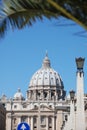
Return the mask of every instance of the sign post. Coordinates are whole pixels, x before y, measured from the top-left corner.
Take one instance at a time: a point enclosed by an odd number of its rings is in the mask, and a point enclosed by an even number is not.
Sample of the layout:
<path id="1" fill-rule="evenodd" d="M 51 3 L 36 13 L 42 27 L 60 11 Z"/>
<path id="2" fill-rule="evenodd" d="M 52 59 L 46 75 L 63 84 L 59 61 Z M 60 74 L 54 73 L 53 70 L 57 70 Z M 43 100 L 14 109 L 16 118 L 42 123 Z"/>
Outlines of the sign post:
<path id="1" fill-rule="evenodd" d="M 23 122 L 19 124 L 18 123 L 17 130 L 30 130 L 30 127 L 27 123 Z"/>

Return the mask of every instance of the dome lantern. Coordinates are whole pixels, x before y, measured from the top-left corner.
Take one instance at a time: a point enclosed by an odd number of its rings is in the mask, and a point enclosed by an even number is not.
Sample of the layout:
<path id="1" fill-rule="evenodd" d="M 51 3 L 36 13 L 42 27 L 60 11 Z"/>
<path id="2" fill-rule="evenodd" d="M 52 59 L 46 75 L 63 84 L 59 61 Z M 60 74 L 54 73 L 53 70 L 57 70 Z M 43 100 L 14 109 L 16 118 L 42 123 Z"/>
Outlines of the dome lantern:
<path id="1" fill-rule="evenodd" d="M 46 51 L 46 55 L 43 61 L 42 68 L 50 68 L 50 61 L 48 57 L 48 53 Z"/>

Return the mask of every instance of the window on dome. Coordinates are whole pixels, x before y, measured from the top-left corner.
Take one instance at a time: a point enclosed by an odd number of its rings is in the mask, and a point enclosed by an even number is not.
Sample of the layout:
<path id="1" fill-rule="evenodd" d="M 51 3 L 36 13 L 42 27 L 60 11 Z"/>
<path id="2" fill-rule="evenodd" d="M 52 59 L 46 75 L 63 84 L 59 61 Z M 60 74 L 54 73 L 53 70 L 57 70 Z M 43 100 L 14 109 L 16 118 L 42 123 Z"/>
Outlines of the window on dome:
<path id="1" fill-rule="evenodd" d="M 41 97 L 41 93 L 39 91 L 37 94 L 37 98 L 40 99 Z"/>
<path id="2" fill-rule="evenodd" d="M 46 100 L 47 96 L 47 92 L 44 92 L 44 97 Z"/>
<path id="3" fill-rule="evenodd" d="M 54 92 L 52 90 L 51 95 L 51 99 L 54 99 Z"/>
<path id="4" fill-rule="evenodd" d="M 58 79 L 56 79 L 57 86 L 59 84 Z"/>
<path id="5" fill-rule="evenodd" d="M 55 84 L 54 83 L 54 81 L 52 77 L 51 79 L 51 85 Z"/>

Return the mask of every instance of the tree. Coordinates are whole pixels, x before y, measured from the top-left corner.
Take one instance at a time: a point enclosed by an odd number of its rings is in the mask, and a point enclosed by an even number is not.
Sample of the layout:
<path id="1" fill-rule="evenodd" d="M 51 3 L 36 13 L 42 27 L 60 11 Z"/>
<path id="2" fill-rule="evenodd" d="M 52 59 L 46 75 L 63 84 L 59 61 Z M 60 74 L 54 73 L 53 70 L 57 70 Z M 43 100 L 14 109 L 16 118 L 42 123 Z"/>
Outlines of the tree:
<path id="1" fill-rule="evenodd" d="M 36 22 L 36 18 L 37 19 L 43 20 L 43 16 L 44 16 L 49 19 L 54 18 L 64 17 L 68 19 L 70 19 L 74 21 L 86 29 L 87 29 L 87 1 L 85 0 L 61 0 L 63 1 L 59 0 L 3 0 L 2 5 L 0 8 L 0 37 L 3 37 L 5 33 L 9 28 L 14 29 L 21 29 L 25 27 L 26 26 L 30 26 L 34 23 L 32 22 Z"/>

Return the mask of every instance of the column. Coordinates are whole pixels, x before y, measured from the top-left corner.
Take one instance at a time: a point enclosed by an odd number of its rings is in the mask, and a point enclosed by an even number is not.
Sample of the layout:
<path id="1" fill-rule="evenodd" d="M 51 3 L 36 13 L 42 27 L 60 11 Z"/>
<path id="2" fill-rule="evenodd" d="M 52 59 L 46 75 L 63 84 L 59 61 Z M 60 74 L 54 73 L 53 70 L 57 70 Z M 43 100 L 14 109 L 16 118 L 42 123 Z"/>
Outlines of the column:
<path id="1" fill-rule="evenodd" d="M 34 90 L 34 100 L 36 100 L 36 90 Z"/>
<path id="2" fill-rule="evenodd" d="M 55 119 L 53 115 L 52 120 L 52 130 L 55 130 L 55 125 L 54 127 L 55 123 Z"/>
<path id="3" fill-rule="evenodd" d="M 38 120 L 37 125 L 37 130 L 41 130 L 40 126 L 41 128 L 41 118 L 40 105 L 40 100 L 38 100 L 38 116 L 37 120 L 38 118 L 37 122 Z"/>
<path id="4" fill-rule="evenodd" d="M 82 72 L 77 72 L 77 108 L 76 121 L 76 130 L 85 130 L 85 118 L 84 105 L 84 85 L 83 81 L 84 73 Z"/>
<path id="5" fill-rule="evenodd" d="M 49 92 L 49 98 L 51 101 L 51 89 Z"/>
<path id="6" fill-rule="evenodd" d="M 31 129 L 31 121 L 29 116 L 28 118 L 28 123 Z"/>
<path id="7" fill-rule="evenodd" d="M 48 117 L 46 117 L 46 130 L 48 130 Z"/>
<path id="8" fill-rule="evenodd" d="M 70 117 L 69 128 L 74 129 L 72 130 L 76 130 L 75 125 L 76 120 L 75 117 L 76 119 L 75 115 L 75 111 L 74 108 L 75 110 L 74 101 L 71 101 L 70 108 Z"/>
<path id="9" fill-rule="evenodd" d="M 6 130 L 11 130 L 11 118 L 7 117 L 6 120 Z"/>
<path id="10" fill-rule="evenodd" d="M 33 130 L 33 117 L 31 117 L 31 130 Z"/>

